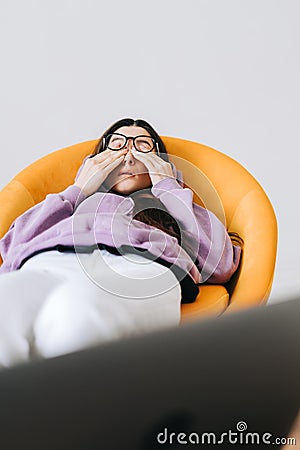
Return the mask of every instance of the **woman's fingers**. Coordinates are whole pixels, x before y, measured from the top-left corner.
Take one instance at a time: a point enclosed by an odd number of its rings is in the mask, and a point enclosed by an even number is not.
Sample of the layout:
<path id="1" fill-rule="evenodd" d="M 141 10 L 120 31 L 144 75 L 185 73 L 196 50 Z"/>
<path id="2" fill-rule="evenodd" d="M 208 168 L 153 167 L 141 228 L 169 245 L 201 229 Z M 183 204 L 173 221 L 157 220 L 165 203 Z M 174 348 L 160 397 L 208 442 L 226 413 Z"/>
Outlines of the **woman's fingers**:
<path id="1" fill-rule="evenodd" d="M 105 171 L 106 175 L 107 175 L 124 160 L 124 155 L 120 155 L 118 158 L 108 161 L 106 160 L 99 164 L 99 170 L 101 170 Z"/>
<path id="2" fill-rule="evenodd" d="M 135 158 L 140 160 L 141 161 L 145 164 L 161 166 L 170 166 L 170 164 L 169 163 L 165 161 L 156 154 L 154 153 L 144 153 L 136 151 L 134 151 L 132 152 Z"/>
<path id="3" fill-rule="evenodd" d="M 107 174 L 108 173 L 119 164 L 123 161 L 124 157 L 125 151 L 114 151 L 108 150 L 109 153 L 105 153 L 106 151 L 102 152 L 94 157 L 92 163 L 96 171 L 103 171 Z"/>
<path id="4" fill-rule="evenodd" d="M 133 152 L 134 157 L 140 161 L 145 165 L 148 170 L 151 181 L 153 186 L 160 181 L 166 178 L 174 178 L 174 176 L 171 164 L 165 161 L 154 153 L 147 153 L 145 154 L 141 152 Z"/>
<path id="5" fill-rule="evenodd" d="M 142 162 L 147 168 L 153 168 L 159 164 L 157 161 L 152 159 L 151 154 L 144 154 L 141 152 L 133 151 L 132 153 L 134 157 L 135 158 Z M 157 155 L 152 154 L 155 156 Z"/>
<path id="6" fill-rule="evenodd" d="M 86 195 L 90 195 L 97 191 L 99 187 L 105 180 L 110 172 L 116 167 L 121 164 L 124 158 L 123 152 L 112 152 L 112 153 L 104 155 L 104 159 L 101 157 L 96 156 L 87 160 L 78 178 L 75 183 Z"/>
<path id="7" fill-rule="evenodd" d="M 144 163 L 147 168 L 153 172 L 157 171 L 157 173 L 159 173 L 164 174 L 169 176 L 173 176 L 173 173 L 172 168 L 169 162 L 164 161 L 164 160 L 154 153 L 145 153 L 134 151 L 136 152 L 133 152 L 135 158 L 139 160 Z"/>
<path id="8" fill-rule="evenodd" d="M 91 159 L 93 162 L 98 164 L 104 162 L 108 161 L 109 162 L 113 161 L 117 159 L 121 156 L 124 156 L 125 152 L 126 154 L 126 149 L 115 151 L 107 149 L 107 150 L 104 151 L 98 154 Z"/>

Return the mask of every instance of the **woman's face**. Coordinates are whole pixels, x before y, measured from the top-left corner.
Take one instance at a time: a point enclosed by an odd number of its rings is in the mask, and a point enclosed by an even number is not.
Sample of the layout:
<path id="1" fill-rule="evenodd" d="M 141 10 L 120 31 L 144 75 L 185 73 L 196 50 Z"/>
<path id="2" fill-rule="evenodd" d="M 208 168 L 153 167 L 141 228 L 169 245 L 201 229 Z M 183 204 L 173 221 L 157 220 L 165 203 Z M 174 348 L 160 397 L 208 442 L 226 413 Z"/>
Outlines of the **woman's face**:
<path id="1" fill-rule="evenodd" d="M 151 187 L 151 181 L 148 170 L 144 164 L 133 156 L 132 151 L 134 148 L 132 139 L 128 140 L 126 145 L 127 153 L 125 154 L 123 162 L 110 173 L 104 182 L 104 186 L 108 189 L 112 189 L 118 193 L 127 195 L 133 192 Z M 125 126 L 116 130 L 115 133 L 120 133 L 128 137 L 134 137 L 142 135 L 145 136 L 151 136 L 148 131 L 141 127 L 133 126 Z M 151 151 L 155 153 L 155 148 Z"/>

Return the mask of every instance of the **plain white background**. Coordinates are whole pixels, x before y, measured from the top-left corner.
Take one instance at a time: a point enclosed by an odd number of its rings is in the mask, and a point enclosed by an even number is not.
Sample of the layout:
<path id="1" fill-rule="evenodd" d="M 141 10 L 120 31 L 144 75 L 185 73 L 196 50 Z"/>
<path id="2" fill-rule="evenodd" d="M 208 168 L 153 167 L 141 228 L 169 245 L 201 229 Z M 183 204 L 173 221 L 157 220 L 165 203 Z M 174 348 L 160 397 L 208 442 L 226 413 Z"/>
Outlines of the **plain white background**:
<path id="1" fill-rule="evenodd" d="M 274 207 L 279 223 L 278 261 L 270 302 L 284 300 L 300 291 L 298 260 L 299 244 L 299 198 L 300 40 L 299 22 L 300 4 L 298 0 L 132 0 L 124 1 L 78 0 L 0 0 L 0 33 L 1 51 L 0 92 L 1 156 L 0 189 L 21 169 L 51 151 L 86 140 L 97 138 L 112 122 L 123 117 L 145 118 L 162 134 L 197 141 L 218 149 L 236 159 L 250 171 L 264 188 Z"/>

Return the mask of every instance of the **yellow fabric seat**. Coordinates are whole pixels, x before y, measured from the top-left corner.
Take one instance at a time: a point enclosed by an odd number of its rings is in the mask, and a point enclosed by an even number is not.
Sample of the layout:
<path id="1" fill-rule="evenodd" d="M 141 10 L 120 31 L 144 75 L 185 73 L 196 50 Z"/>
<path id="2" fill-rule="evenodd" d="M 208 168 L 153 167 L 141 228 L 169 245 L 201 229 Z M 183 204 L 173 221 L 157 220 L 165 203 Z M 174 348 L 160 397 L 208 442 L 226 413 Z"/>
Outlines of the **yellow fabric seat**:
<path id="1" fill-rule="evenodd" d="M 206 317 L 212 315 L 219 315 L 225 312 L 228 307 L 229 301 L 229 294 L 224 286 L 220 285 L 201 285 L 200 290 L 195 302 L 181 305 L 181 321 L 184 322 L 188 320 L 193 319 L 200 317 Z"/>
<path id="2" fill-rule="evenodd" d="M 219 315 L 223 313 L 266 303 L 270 293 L 274 274 L 277 246 L 277 223 L 274 211 L 268 198 L 261 186 L 249 172 L 236 161 L 224 154 L 205 145 L 173 137 L 162 137 L 172 162 L 183 172 L 185 185 L 194 191 L 194 201 L 206 207 L 217 215 L 229 231 L 237 232 L 244 241 L 241 263 L 238 271 L 226 286 L 202 285 L 195 303 L 182 305 L 182 321 L 209 315 Z M 91 154 L 98 140 L 90 140 L 50 153 L 27 167 L 13 178 L 0 193 L 0 238 L 4 235 L 14 220 L 26 210 L 43 200 L 48 193 L 60 192 L 74 182 L 75 175 L 85 156 Z"/>

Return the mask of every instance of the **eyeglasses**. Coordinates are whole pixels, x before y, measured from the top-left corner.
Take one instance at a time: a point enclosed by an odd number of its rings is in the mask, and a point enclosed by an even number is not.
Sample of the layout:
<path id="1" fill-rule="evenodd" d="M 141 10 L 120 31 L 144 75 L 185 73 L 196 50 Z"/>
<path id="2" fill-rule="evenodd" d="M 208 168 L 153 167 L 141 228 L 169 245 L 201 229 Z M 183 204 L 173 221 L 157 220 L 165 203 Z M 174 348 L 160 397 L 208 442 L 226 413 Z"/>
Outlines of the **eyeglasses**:
<path id="1" fill-rule="evenodd" d="M 106 147 L 109 149 L 114 151 L 123 149 L 126 146 L 129 139 L 133 139 L 133 145 L 136 150 L 140 152 L 147 153 L 152 151 L 157 144 L 157 141 L 149 136 L 141 135 L 134 137 L 128 137 L 122 134 L 118 133 L 112 133 L 104 136 L 104 148 Z"/>

